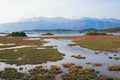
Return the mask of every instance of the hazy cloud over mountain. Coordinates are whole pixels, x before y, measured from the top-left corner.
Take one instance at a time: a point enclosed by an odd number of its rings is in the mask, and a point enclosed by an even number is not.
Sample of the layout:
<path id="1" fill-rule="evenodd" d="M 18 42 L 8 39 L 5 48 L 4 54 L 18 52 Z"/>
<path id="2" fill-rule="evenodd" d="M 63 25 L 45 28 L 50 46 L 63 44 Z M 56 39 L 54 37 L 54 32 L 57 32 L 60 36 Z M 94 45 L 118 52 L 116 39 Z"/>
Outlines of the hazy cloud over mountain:
<path id="1" fill-rule="evenodd" d="M 0 31 L 16 31 L 29 30 L 42 29 L 40 30 L 47 29 L 67 29 L 78 30 L 90 28 L 100 29 L 111 28 L 120 26 L 120 20 L 116 19 L 111 19 L 103 18 L 105 19 L 89 18 L 73 19 L 68 19 L 60 17 L 49 18 L 43 17 L 36 17 L 38 18 L 33 18 L 23 19 L 18 22 L 15 22 L 3 24 L 0 25 Z"/>
<path id="2" fill-rule="evenodd" d="M 120 0 L 0 0 L 0 23 L 3 23 L 16 21 L 23 18 L 36 17 L 40 16 L 51 17 L 61 16 L 62 17 L 76 19 L 84 17 L 88 17 L 101 18 L 116 18 L 120 19 Z"/>

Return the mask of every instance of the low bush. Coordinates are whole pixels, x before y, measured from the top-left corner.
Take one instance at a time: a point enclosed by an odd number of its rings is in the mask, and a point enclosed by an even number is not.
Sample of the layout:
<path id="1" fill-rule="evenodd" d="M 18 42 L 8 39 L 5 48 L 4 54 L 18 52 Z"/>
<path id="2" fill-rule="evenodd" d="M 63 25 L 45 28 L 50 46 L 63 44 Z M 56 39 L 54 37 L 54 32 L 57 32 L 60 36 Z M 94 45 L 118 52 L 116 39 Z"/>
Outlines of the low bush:
<path id="1" fill-rule="evenodd" d="M 106 33 L 104 32 L 90 32 L 86 33 L 86 35 L 106 35 Z"/>
<path id="2" fill-rule="evenodd" d="M 8 36 L 13 36 L 22 37 L 26 37 L 27 35 L 23 32 L 13 32 L 7 35 Z"/>

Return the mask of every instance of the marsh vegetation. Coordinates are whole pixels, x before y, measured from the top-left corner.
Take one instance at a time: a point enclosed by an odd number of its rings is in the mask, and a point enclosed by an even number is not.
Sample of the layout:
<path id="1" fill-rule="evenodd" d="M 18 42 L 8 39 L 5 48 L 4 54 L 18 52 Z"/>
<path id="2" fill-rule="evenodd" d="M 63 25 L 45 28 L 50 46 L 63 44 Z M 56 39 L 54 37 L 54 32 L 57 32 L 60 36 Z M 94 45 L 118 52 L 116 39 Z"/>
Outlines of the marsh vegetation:
<path id="1" fill-rule="evenodd" d="M 0 72 L 0 78 L 7 80 L 18 80 L 24 78 L 25 74 L 23 73 L 17 72 L 17 70 L 13 68 L 5 68 L 5 70 Z"/>
<path id="2" fill-rule="evenodd" d="M 85 36 L 77 39 L 73 39 L 74 43 L 75 42 L 82 47 L 91 49 L 95 50 L 104 51 L 114 52 L 118 52 L 118 50 L 120 47 L 120 36 L 116 36 L 106 35 L 100 35 L 98 36 Z"/>
<path id="3" fill-rule="evenodd" d="M 1 47 L 0 54 L 0 59 L 1 59 L 0 61 L 3 61 L 10 64 L 15 64 L 19 65 L 28 64 L 37 64 L 44 63 L 48 61 L 55 61 L 63 59 L 63 57 L 64 55 L 59 52 L 55 49 L 54 49 L 51 47 L 43 47 L 42 44 L 45 43 L 44 41 L 40 40 L 24 40 L 24 38 L 18 37 L 3 37 L 0 39 L 0 43 L 8 44 L 12 44 L 14 43 L 15 45 L 11 45 L 7 46 L 9 45 L 0 46 Z M 20 47 L 20 48 L 17 49 L 16 47 L 15 49 L 16 45 L 19 47 Z M 19 46 L 21 46 L 23 45 L 23 47 L 21 47 Z M 11 48 L 8 48 L 9 47 Z"/>
<path id="4" fill-rule="evenodd" d="M 8 69 L 5 68 L 5 70 L 0 72 L 0 78 L 8 80 L 13 80 L 13 79 L 17 80 L 21 79 L 22 80 L 59 80 L 59 78 L 63 80 L 78 80 L 76 79 L 89 80 L 112 80 L 116 78 L 118 78 L 113 75 L 112 76 L 112 71 L 118 71 L 119 73 L 119 68 L 117 64 L 117 67 L 113 66 L 107 66 L 108 63 L 114 64 L 114 61 L 116 64 L 119 63 L 119 55 L 118 53 L 114 54 L 113 53 L 111 54 L 108 52 L 104 52 L 104 50 L 98 51 L 93 51 L 76 46 L 78 45 L 68 46 L 68 44 L 72 44 L 73 43 L 69 40 L 61 40 L 63 38 L 56 37 L 60 40 L 54 39 L 42 40 L 46 38 L 42 38 L 37 39 L 21 37 L 1 37 L 0 40 L 0 49 L 2 48 L 6 48 L 4 50 L 0 50 L 0 58 L 0 62 L 4 62 L 8 64 L 16 64 L 17 68 L 10 68 L 12 71 Z M 108 51 L 108 49 L 107 48 L 111 46 L 112 48 L 112 45 L 117 46 L 116 48 L 119 48 L 119 38 L 120 37 L 116 36 L 114 37 L 118 39 L 114 39 L 110 37 L 112 36 L 99 36 L 101 37 L 93 36 L 86 36 L 78 38 L 80 37 L 73 38 L 70 37 L 65 39 L 70 39 L 77 43 L 79 45 L 93 46 L 93 48 L 95 44 L 92 45 L 92 42 L 100 42 L 101 40 L 101 43 L 96 44 L 97 49 L 95 50 L 100 50 L 100 49 L 101 48 L 97 47 L 99 44 L 104 45 L 106 44 L 111 45 L 106 48 L 107 47 L 103 46 Z M 103 67 L 106 70 L 111 71 L 111 77 L 107 77 L 103 75 L 101 71 Z M 28 46 L 30 47 L 14 48 L 14 49 L 10 47 L 15 47 L 17 46 Z M 17 76 L 18 77 L 10 76 L 6 76 L 13 71 L 13 74 Z M 105 42 L 109 40 L 107 39 L 110 39 L 108 43 L 102 44 L 102 43 L 105 39 Z M 23 73 L 24 70 L 28 70 L 27 74 L 26 72 Z M 117 43 L 115 44 L 113 44 L 115 42 L 113 41 L 117 41 Z M 47 46 L 43 46 L 43 44 L 47 44 Z M 29 69 L 26 69 L 31 66 L 33 66 Z M 87 43 L 91 42 L 91 45 Z M 109 44 L 107 44 L 111 42 L 113 42 L 113 43 Z M 20 76 L 22 78 L 17 78 Z M 26 67 L 22 67 L 25 65 Z M 27 67 L 27 64 L 28 65 L 30 66 Z M 10 48 L 12 49 L 7 49 Z M 112 51 L 115 52 L 117 51 Z M 56 77 L 59 76 L 61 77 Z"/>
<path id="5" fill-rule="evenodd" d="M 72 55 L 72 57 L 79 59 L 85 59 L 87 58 L 80 55 Z"/>
<path id="6" fill-rule="evenodd" d="M 64 63 L 61 65 L 65 68 L 69 68 L 75 65 L 74 63 Z"/>
<path id="7" fill-rule="evenodd" d="M 104 32 L 88 32 L 84 35 L 108 35 Z"/>
<path id="8" fill-rule="evenodd" d="M 27 36 L 25 32 L 13 32 L 11 33 L 10 33 L 6 36 L 18 37 L 26 37 Z"/>
<path id="9" fill-rule="evenodd" d="M 91 80 L 94 79 L 92 80 L 96 79 L 97 76 L 96 75 L 94 71 L 94 69 L 90 68 L 83 68 L 79 66 L 74 66 L 76 67 L 69 68 L 68 73 L 64 73 L 66 74 L 62 75 L 62 79 L 65 80 Z"/>
<path id="10" fill-rule="evenodd" d="M 113 66 L 108 66 L 108 70 L 111 71 L 120 71 L 120 65 L 111 65 Z"/>

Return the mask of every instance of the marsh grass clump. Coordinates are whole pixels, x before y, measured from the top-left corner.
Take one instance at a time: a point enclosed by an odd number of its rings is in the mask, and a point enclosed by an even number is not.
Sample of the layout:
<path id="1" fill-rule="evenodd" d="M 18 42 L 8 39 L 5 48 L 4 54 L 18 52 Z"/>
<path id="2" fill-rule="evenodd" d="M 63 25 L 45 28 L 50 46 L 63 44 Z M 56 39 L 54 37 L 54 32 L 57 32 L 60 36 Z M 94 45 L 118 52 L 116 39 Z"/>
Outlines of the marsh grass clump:
<path id="1" fill-rule="evenodd" d="M 93 63 L 91 64 L 95 67 L 99 67 L 102 66 L 102 63 Z"/>
<path id="2" fill-rule="evenodd" d="M 111 59 L 114 58 L 110 56 L 107 58 Z"/>
<path id="3" fill-rule="evenodd" d="M 31 80 L 55 80 L 55 76 L 51 75 L 51 74 L 46 73 L 44 74 L 38 74 L 32 77 Z"/>
<path id="4" fill-rule="evenodd" d="M 91 65 L 91 62 L 86 62 L 87 65 Z"/>
<path id="5" fill-rule="evenodd" d="M 83 68 L 84 71 L 93 72 L 95 70 L 91 67 L 87 67 Z"/>
<path id="6" fill-rule="evenodd" d="M 30 75 L 29 79 L 34 80 L 55 80 L 55 76 L 63 71 L 58 67 L 56 65 L 52 65 L 50 69 L 46 69 L 41 66 L 38 66 L 33 69 L 29 70 L 30 74 Z"/>
<path id="7" fill-rule="evenodd" d="M 97 76 L 96 75 L 93 69 L 89 68 L 90 69 L 85 69 L 84 67 L 84 69 L 78 66 L 73 66 L 75 67 L 69 68 L 68 73 L 63 74 L 62 76 L 62 80 L 95 80 Z"/>
<path id="8" fill-rule="evenodd" d="M 114 57 L 115 60 L 120 60 L 120 57 Z"/>
<path id="9" fill-rule="evenodd" d="M 80 66 L 75 66 L 70 68 L 69 67 L 68 73 L 71 73 L 77 71 L 78 69 L 82 69 L 82 67 Z"/>
<path id="10" fill-rule="evenodd" d="M 80 55 L 72 55 L 72 57 L 79 59 L 85 59 L 87 58 Z"/>
<path id="11" fill-rule="evenodd" d="M 16 69 L 12 68 L 5 68 L 5 70 L 1 72 L 0 73 L 0 78 L 7 80 L 18 80 L 24 78 L 25 74 L 19 72 L 18 73 Z"/>
<path id="12" fill-rule="evenodd" d="M 73 44 L 67 44 L 70 46 L 77 46 L 77 44 L 75 43 Z"/>
<path id="13" fill-rule="evenodd" d="M 42 66 L 38 66 L 33 69 L 29 70 L 30 74 L 30 76 L 28 80 L 30 79 L 31 80 L 54 80 L 55 78 L 55 74 L 51 74 L 49 70 L 42 67 Z"/>
<path id="14" fill-rule="evenodd" d="M 120 71 L 120 65 L 115 65 L 111 66 L 108 66 L 108 70 L 111 71 Z"/>
<path id="15" fill-rule="evenodd" d="M 110 56 L 107 58 L 111 59 L 120 60 L 120 57 L 115 57 L 117 56 L 112 57 Z"/>
<path id="16" fill-rule="evenodd" d="M 95 51 L 95 54 L 103 53 L 101 51 Z"/>
<path id="17" fill-rule="evenodd" d="M 114 80 L 111 76 L 105 76 L 107 77 L 102 76 L 100 77 L 99 77 L 95 80 Z M 118 79 L 114 79 L 116 80 Z"/>
<path id="18" fill-rule="evenodd" d="M 52 65 L 50 69 L 50 72 L 56 74 L 62 73 L 62 71 L 58 66 L 54 65 Z"/>
<path id="19" fill-rule="evenodd" d="M 41 66 L 36 66 L 36 67 L 30 70 L 29 71 L 31 75 L 43 74 L 49 71 L 47 70 L 49 69 L 45 69 Z"/>
<path id="20" fill-rule="evenodd" d="M 74 65 L 76 64 L 73 63 L 65 63 L 61 65 L 65 68 L 69 68 L 73 66 Z"/>

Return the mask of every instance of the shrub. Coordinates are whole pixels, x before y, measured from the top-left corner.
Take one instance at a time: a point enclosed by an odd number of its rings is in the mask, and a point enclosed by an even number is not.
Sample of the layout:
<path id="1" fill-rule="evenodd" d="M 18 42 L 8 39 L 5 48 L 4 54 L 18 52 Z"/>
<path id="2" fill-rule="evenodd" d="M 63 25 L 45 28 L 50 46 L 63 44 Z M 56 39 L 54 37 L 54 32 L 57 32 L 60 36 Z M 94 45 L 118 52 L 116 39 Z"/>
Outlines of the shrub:
<path id="1" fill-rule="evenodd" d="M 27 35 L 23 32 L 13 32 L 7 35 L 8 36 L 15 36 L 22 37 L 26 37 Z"/>
<path id="2" fill-rule="evenodd" d="M 41 35 L 53 35 L 53 34 L 48 32 L 43 34 Z"/>
<path id="3" fill-rule="evenodd" d="M 106 35 L 106 33 L 104 32 L 90 32 L 86 33 L 86 35 Z"/>

